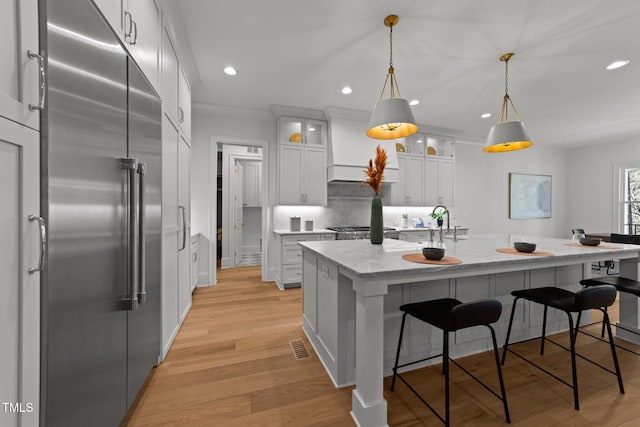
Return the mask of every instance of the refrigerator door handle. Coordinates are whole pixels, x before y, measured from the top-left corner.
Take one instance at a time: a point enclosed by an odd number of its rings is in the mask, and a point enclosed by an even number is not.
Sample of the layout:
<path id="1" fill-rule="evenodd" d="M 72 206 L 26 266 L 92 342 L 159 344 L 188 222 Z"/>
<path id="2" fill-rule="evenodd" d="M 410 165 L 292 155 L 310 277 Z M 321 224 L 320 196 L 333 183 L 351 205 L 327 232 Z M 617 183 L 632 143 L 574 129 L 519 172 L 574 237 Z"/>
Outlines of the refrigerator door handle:
<path id="1" fill-rule="evenodd" d="M 39 216 L 33 215 L 29 215 L 28 218 L 29 221 L 36 221 L 39 223 L 40 233 L 40 251 L 39 262 L 37 267 L 31 267 L 28 269 L 28 273 L 31 274 L 42 271 L 44 266 L 45 252 L 47 239 L 47 235 L 45 222 L 43 218 Z"/>
<path id="2" fill-rule="evenodd" d="M 186 214 L 186 209 L 183 205 L 178 205 L 179 209 L 181 209 L 182 213 L 183 230 L 182 243 L 181 248 L 177 251 L 181 251 L 185 249 L 186 245 L 186 235 L 187 231 Z"/>
<path id="3" fill-rule="evenodd" d="M 146 202 L 146 187 L 145 183 L 146 163 L 142 162 L 139 162 L 137 167 L 138 179 L 138 189 L 139 193 L 138 204 L 138 289 L 137 297 L 140 305 L 146 303 L 146 242 L 145 238 L 146 228 L 146 214 L 145 210 Z"/>
<path id="4" fill-rule="evenodd" d="M 137 160 L 132 158 L 120 159 L 122 167 L 127 172 L 128 196 L 128 247 L 128 295 L 124 302 L 125 310 L 133 311 L 138 308 L 137 288 L 138 272 L 138 255 L 137 244 L 138 234 L 137 236 L 138 214 L 137 201 L 138 195 L 136 189 L 136 177 L 138 166 Z"/>

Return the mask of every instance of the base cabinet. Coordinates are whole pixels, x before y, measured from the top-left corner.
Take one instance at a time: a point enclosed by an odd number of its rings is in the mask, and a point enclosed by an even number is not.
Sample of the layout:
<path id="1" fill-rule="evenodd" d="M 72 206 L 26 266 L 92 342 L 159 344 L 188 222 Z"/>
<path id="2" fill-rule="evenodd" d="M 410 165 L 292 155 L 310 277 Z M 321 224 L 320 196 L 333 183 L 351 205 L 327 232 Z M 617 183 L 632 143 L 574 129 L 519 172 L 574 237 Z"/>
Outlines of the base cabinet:
<path id="1" fill-rule="evenodd" d="M 335 234 L 331 233 L 324 233 L 304 234 L 298 233 L 294 234 L 282 235 L 276 233 L 276 240 L 278 247 L 279 262 L 278 271 L 276 275 L 276 283 L 281 290 L 288 288 L 301 287 L 302 279 L 302 251 L 297 242 L 306 241 L 335 240 Z"/>

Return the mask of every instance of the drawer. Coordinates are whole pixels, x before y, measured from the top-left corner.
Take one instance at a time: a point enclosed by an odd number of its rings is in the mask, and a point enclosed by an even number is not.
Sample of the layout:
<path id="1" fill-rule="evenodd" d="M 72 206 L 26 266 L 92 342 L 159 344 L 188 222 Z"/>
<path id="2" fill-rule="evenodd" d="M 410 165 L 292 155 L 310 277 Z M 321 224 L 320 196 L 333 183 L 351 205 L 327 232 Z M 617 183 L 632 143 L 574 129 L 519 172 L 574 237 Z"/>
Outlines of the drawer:
<path id="1" fill-rule="evenodd" d="M 283 280 L 283 283 L 293 283 L 302 282 L 302 265 L 283 265 L 283 272 L 282 276 Z"/>
<path id="2" fill-rule="evenodd" d="M 282 264 L 300 264 L 301 266 L 302 260 L 302 250 L 300 246 L 297 245 L 293 246 L 282 246 Z"/>
<path id="3" fill-rule="evenodd" d="M 283 236 L 282 241 L 282 245 L 297 245 L 298 242 L 303 241 L 317 241 L 321 240 L 321 235 L 317 234 L 309 235 L 310 234 L 304 235 L 291 235 Z"/>

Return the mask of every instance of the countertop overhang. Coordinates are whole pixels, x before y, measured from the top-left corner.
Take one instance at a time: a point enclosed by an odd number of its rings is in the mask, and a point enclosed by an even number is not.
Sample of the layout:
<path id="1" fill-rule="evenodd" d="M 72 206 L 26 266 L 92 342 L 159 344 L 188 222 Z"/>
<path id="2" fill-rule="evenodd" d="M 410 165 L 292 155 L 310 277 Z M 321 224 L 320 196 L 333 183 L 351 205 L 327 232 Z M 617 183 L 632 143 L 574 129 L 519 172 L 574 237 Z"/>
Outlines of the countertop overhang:
<path id="1" fill-rule="evenodd" d="M 513 236 L 506 234 L 471 235 L 467 240 L 455 242 L 446 242 L 446 255 L 461 259 L 463 264 L 443 266 L 415 263 L 402 259 L 402 255 L 410 253 L 420 253 L 424 244 L 389 239 L 385 239 L 381 245 L 373 245 L 367 240 L 299 242 L 301 247 L 339 265 L 341 272 L 362 278 L 371 277 L 381 278 L 388 277 L 391 284 L 395 276 L 400 281 L 406 281 L 407 277 L 414 275 L 423 277 L 427 273 L 435 279 L 454 275 L 457 277 L 475 275 L 482 270 L 489 274 L 495 269 L 502 271 L 512 271 L 541 268 L 584 262 L 591 262 L 612 259 L 624 259 L 639 258 L 640 246 L 606 243 L 606 247 L 581 247 L 569 246 L 572 240 L 524 236 L 517 236 L 525 241 L 536 242 L 538 251 L 551 252 L 554 256 L 533 256 L 499 253 L 496 248 L 513 248 Z"/>

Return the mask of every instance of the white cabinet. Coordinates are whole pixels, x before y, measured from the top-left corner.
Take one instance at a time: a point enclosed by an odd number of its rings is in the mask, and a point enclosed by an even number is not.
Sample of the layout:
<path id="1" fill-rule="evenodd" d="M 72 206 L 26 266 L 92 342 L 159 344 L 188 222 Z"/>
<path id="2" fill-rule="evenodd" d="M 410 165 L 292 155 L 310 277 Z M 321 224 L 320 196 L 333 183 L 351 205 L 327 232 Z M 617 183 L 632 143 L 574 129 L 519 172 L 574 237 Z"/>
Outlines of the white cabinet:
<path id="1" fill-rule="evenodd" d="M 158 90 L 159 86 L 160 46 L 161 10 L 155 0 L 94 0 L 94 2 L 114 31 L 126 47 L 152 86 Z"/>
<path id="2" fill-rule="evenodd" d="M 176 51 L 166 28 L 162 32 L 162 95 L 165 112 L 177 123 L 188 141 L 191 139 L 191 88 L 185 73 L 180 64 L 179 57 Z"/>
<path id="3" fill-rule="evenodd" d="M 454 198 L 455 166 L 454 160 L 439 158 L 425 158 L 425 185 L 424 200 L 426 205 L 430 206 L 442 204 L 448 207 L 452 206 L 456 203 Z"/>
<path id="4" fill-rule="evenodd" d="M 178 116 L 177 118 L 181 128 L 187 139 L 191 140 L 191 89 L 187 78 L 182 67 L 181 69 L 180 67 L 178 89 Z"/>
<path id="5" fill-rule="evenodd" d="M 124 24 L 125 24 L 125 42 L 128 44 L 130 52 L 142 71 L 154 88 L 159 89 L 160 47 L 161 10 L 154 0 L 127 0 L 126 4 Z"/>
<path id="6" fill-rule="evenodd" d="M 453 138 L 441 136 L 433 136 L 422 134 L 415 134 L 405 139 L 405 147 L 408 153 L 398 153 L 399 175 L 399 182 L 392 184 L 390 191 L 392 205 L 401 206 L 433 206 L 441 203 L 449 207 L 455 204 L 455 175 L 454 142 Z"/>
<path id="7" fill-rule="evenodd" d="M 9 411 L 5 408 L 0 414 L 2 426 L 38 426 L 39 417 L 40 365 L 40 273 L 37 268 L 42 266 L 44 254 L 44 242 L 40 237 L 44 222 L 40 220 L 39 195 L 40 182 L 39 177 L 39 132 L 6 119 L 0 118 L 0 201 L 0 267 L 0 343 L 0 394 L 3 402 L 21 403 L 22 411 Z"/>
<path id="8" fill-rule="evenodd" d="M 422 156 L 398 154 L 399 174 L 399 182 L 394 184 L 391 194 L 391 202 L 393 205 L 414 206 L 419 206 L 424 205 L 423 200 L 423 186 L 428 185 L 428 181 L 425 180 L 424 171 L 424 160 Z"/>
<path id="9" fill-rule="evenodd" d="M 325 121 L 280 117 L 279 122 L 279 157 L 278 161 L 279 185 L 279 204 L 284 205 L 306 205 L 323 206 L 327 204 L 327 172 L 326 168 L 327 152 L 326 144 L 327 136 L 327 125 Z"/>
<path id="10" fill-rule="evenodd" d="M 162 30 L 162 62 L 161 66 L 162 72 L 162 83 L 161 88 L 163 103 L 165 114 L 167 114 L 177 122 L 178 112 L 179 77 L 180 73 L 178 56 L 174 48 L 166 28 Z"/>
<path id="11" fill-rule="evenodd" d="M 0 70 L 0 116 L 35 129 L 39 129 L 39 108 L 44 101 L 44 59 L 38 57 L 39 52 L 38 33 L 38 9 L 37 0 L 8 0 L 3 3 L 3 12 L 0 16 L 0 25 L 3 31 L 3 36 L 0 40 L 0 50 L 3 60 Z"/>
<path id="12" fill-rule="evenodd" d="M 243 181 L 243 195 L 242 199 L 243 203 L 243 207 L 261 207 L 262 205 L 261 189 L 262 177 L 262 161 L 243 161 L 243 167 L 244 174 Z"/>
<path id="13" fill-rule="evenodd" d="M 189 194 L 190 180 L 190 146 L 182 137 L 177 127 L 167 115 L 163 115 L 162 132 L 162 157 L 163 161 L 162 198 L 162 262 L 162 322 L 163 356 L 169 349 L 175 336 L 191 305 L 192 278 L 191 271 L 190 208 L 190 198 Z"/>
<path id="14" fill-rule="evenodd" d="M 287 288 L 300 287 L 302 282 L 302 249 L 297 243 L 303 241 L 336 240 L 335 233 L 298 233 L 294 234 L 285 234 L 287 235 L 276 234 L 276 240 L 279 247 L 278 253 L 279 257 L 279 274 L 276 275 L 276 283 L 281 290 Z"/>

